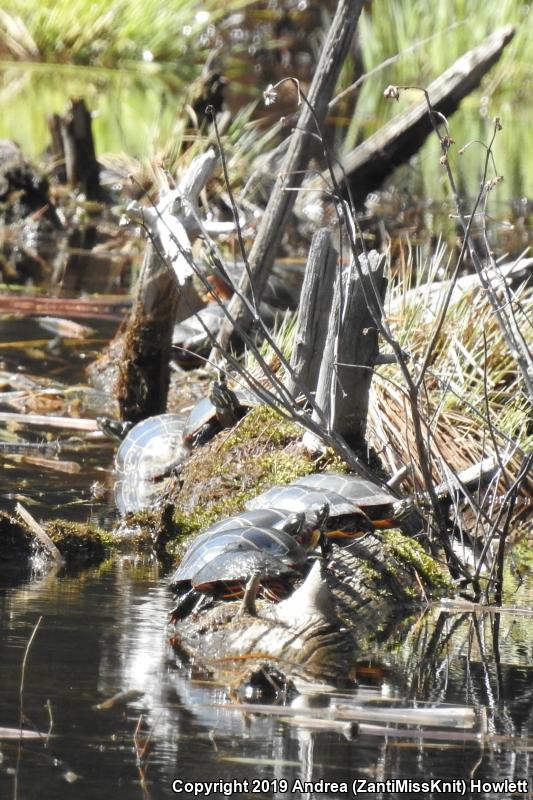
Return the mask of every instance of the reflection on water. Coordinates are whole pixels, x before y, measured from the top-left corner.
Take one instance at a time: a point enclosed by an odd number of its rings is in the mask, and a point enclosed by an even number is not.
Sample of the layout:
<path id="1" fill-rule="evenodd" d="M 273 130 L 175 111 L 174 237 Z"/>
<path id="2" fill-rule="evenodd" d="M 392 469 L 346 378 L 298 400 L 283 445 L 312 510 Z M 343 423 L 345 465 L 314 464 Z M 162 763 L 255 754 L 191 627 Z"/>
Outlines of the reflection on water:
<path id="1" fill-rule="evenodd" d="M 408 635 L 384 645 L 381 652 L 361 654 L 377 666 L 378 686 L 363 686 L 367 672 L 361 671 L 361 689 L 333 699 L 354 709 L 414 707 L 448 704 L 473 707 L 475 714 L 474 734 L 484 729 L 489 734 L 485 741 L 449 728 L 445 740 L 434 739 L 411 726 L 409 734 L 371 735 L 364 732 L 351 738 L 337 732 L 312 730 L 277 718 L 244 716 L 241 712 L 213 706 L 229 703 L 221 689 L 177 662 L 168 646 L 165 622 L 171 600 L 155 566 L 144 566 L 124 558 L 77 575 L 59 575 L 21 581 L 0 572 L 2 658 L 0 662 L 0 726 L 17 727 L 19 718 L 19 685 L 24 651 L 38 617 L 43 617 L 27 659 L 23 704 L 28 726 L 46 732 L 51 728 L 50 739 L 25 744 L 18 766 L 18 798 L 28 800 L 35 797 L 88 799 L 173 797 L 172 780 L 287 780 L 290 789 L 295 780 L 336 781 L 440 778 L 529 779 L 533 725 L 533 642 L 531 616 L 493 615 L 436 610 L 416 618 Z M 3 741 L 0 752 L 0 797 L 12 797 L 17 756 L 17 742 Z M 149 740 L 144 761 L 146 784 L 141 784 L 133 737 L 140 719 L 137 742 Z M 234 797 L 284 797 L 280 787 L 253 793 L 235 792 Z M 340 797 L 341 793 L 317 791 L 294 795 L 310 798 Z M 107 709 L 95 706 L 123 692 Z M 314 698 L 327 706 L 332 697 Z M 395 791 L 373 796 L 395 797 Z M 320 708 L 316 716 L 328 716 Z"/>

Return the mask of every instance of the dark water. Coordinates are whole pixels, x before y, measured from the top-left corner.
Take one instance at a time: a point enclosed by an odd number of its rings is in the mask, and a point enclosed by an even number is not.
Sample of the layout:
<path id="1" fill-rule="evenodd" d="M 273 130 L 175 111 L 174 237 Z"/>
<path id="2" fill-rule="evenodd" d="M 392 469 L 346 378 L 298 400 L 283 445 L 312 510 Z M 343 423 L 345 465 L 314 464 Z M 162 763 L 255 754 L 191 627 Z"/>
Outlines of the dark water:
<path id="1" fill-rule="evenodd" d="M 474 731 L 487 730 L 486 741 L 463 741 L 459 730 L 448 728 L 448 741 L 432 741 L 430 736 L 415 738 L 362 734 L 351 739 L 338 732 L 314 731 L 273 718 L 244 716 L 240 711 L 216 709 L 212 704 L 227 702 L 222 690 L 179 666 L 167 642 L 166 620 L 170 598 L 156 567 L 124 558 L 81 573 L 23 577 L 0 571 L 0 644 L 0 726 L 19 727 L 19 694 L 23 654 L 37 621 L 42 618 L 27 657 L 23 696 L 25 728 L 43 732 L 43 739 L 25 744 L 17 760 L 17 741 L 0 743 L 0 797 L 90 800 L 192 796 L 192 792 L 173 793 L 172 781 L 249 781 L 249 791 L 235 792 L 234 797 L 354 797 L 352 782 L 358 778 L 370 781 L 404 778 L 420 781 L 429 779 L 528 780 L 531 797 L 533 713 L 533 640 L 530 617 L 502 615 L 500 631 L 495 631 L 496 617 L 437 611 L 420 617 L 372 657 L 374 669 L 362 675 L 360 688 L 340 698 L 343 703 L 368 709 L 454 705 L 475 709 Z M 349 790 L 300 792 L 296 781 L 347 781 Z M 139 739 L 149 742 L 143 763 L 144 785 L 134 746 L 134 733 L 140 725 Z M 106 711 L 95 706 L 120 692 L 131 693 Z M 400 797 L 395 789 L 366 796 Z M 510 792 L 494 791 L 483 796 L 510 797 Z M 226 797 L 223 789 L 210 796 Z M 439 796 L 436 791 L 418 796 Z"/>

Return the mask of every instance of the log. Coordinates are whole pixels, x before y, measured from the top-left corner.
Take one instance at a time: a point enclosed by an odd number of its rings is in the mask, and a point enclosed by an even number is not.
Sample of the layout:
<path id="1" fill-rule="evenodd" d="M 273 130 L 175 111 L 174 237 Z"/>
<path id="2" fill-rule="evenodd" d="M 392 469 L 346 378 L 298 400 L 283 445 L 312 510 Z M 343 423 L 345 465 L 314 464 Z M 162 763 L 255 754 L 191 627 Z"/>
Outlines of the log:
<path id="1" fill-rule="evenodd" d="M 288 679 L 333 681 L 341 684 L 346 678 L 361 641 L 368 645 L 373 639 L 385 637 L 388 626 L 395 627 L 398 619 L 398 608 L 411 609 L 433 593 L 442 594 L 447 588 L 444 579 L 438 578 L 438 567 L 432 575 L 426 568 L 432 562 L 419 557 L 421 551 L 406 539 L 396 534 L 389 539 L 381 534 L 369 534 L 346 548 L 336 548 L 330 562 L 320 568 L 315 564 L 306 581 L 286 600 L 278 604 L 259 602 L 252 613 L 239 601 L 215 602 L 214 606 L 201 609 L 176 623 L 176 632 L 171 641 L 176 648 L 212 673 L 218 681 L 235 686 L 244 684 L 259 671 L 273 671 Z"/>
<path id="2" fill-rule="evenodd" d="M 288 378 L 287 387 L 293 396 L 298 393 L 298 386 L 303 386 L 308 393 L 313 393 L 316 389 L 326 337 L 330 307 L 327 299 L 332 297 L 337 259 L 337 253 L 332 246 L 330 234 L 326 228 L 316 232 L 311 243 L 300 299 L 291 365 L 294 374 Z"/>
<path id="3" fill-rule="evenodd" d="M 316 403 L 329 420 L 329 427 L 344 438 L 355 450 L 364 447 L 370 385 L 378 352 L 378 333 L 368 306 L 368 299 L 373 296 L 372 283 L 382 299 L 386 284 L 383 277 L 383 260 L 376 251 L 370 251 L 367 256 L 359 256 L 363 280 L 359 280 L 354 263 L 337 277 L 316 392 Z"/>
<path id="4" fill-rule="evenodd" d="M 336 179 L 341 185 L 347 175 L 355 202 L 362 202 L 370 191 L 376 189 L 391 172 L 417 152 L 433 129 L 426 101 L 423 99 L 392 119 L 360 145 L 341 157 L 342 168 L 338 165 L 334 170 Z M 458 107 L 462 99 L 475 89 L 493 64 L 499 59 L 505 47 L 515 35 L 515 27 L 510 25 L 497 30 L 482 43 L 462 56 L 447 70 L 428 87 L 429 98 L 435 110 L 446 116 L 451 115 Z M 321 187 L 330 180 L 329 172 L 324 171 L 321 178 L 306 182 L 307 187 Z"/>
<path id="5" fill-rule="evenodd" d="M 191 280 L 196 270 L 192 254 L 192 242 L 207 227 L 200 221 L 198 199 L 201 191 L 212 174 L 216 163 L 216 153 L 211 149 L 192 160 L 176 189 L 163 193 L 157 206 L 148 209 L 132 202 L 127 211 L 130 220 L 142 223 L 150 238 L 139 277 L 133 308 L 125 333 L 118 346 L 119 350 L 120 375 L 116 392 L 122 418 L 136 422 L 166 410 L 170 373 L 169 365 L 174 325 L 202 308 L 202 302 Z"/>
<path id="6" fill-rule="evenodd" d="M 92 119 L 84 100 L 75 98 L 70 100 L 70 110 L 62 117 L 56 114 L 50 117 L 48 123 L 52 141 L 52 152 L 55 164 L 56 176 L 60 180 L 66 179 L 72 188 L 76 188 L 85 195 L 87 199 L 96 200 L 101 197 L 100 176 L 100 169 L 95 153 L 94 141 L 92 131 Z"/>
<path id="7" fill-rule="evenodd" d="M 256 302 L 260 300 L 275 258 L 290 214 L 294 205 L 296 192 L 286 191 L 287 187 L 296 188 L 301 186 L 310 154 L 312 141 L 311 135 L 317 132 L 315 119 L 308 106 L 303 104 L 301 111 L 272 194 L 266 208 L 249 256 L 251 279 L 245 272 L 240 283 L 240 294 L 250 298 L 253 292 Z M 330 100 L 356 28 L 357 23 L 363 4 L 363 0 L 339 0 L 335 14 L 310 89 L 308 99 L 319 125 L 324 122 Z M 241 327 L 250 327 L 251 317 L 246 305 L 237 294 L 230 303 L 229 312 Z M 218 343 L 222 350 L 226 350 L 234 331 L 234 325 L 225 319 L 219 334 Z M 216 347 L 212 352 L 210 358 L 215 360 L 219 359 L 219 351 Z"/>

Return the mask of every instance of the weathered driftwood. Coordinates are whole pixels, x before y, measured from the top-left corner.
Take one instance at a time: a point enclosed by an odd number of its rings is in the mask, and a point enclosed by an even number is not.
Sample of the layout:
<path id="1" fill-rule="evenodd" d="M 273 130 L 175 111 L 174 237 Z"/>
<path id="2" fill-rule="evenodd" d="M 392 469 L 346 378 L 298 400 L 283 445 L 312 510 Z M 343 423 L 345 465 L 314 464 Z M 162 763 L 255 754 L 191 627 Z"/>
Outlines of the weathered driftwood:
<path id="1" fill-rule="evenodd" d="M 378 186 L 399 164 L 403 163 L 419 150 L 426 138 L 433 130 L 426 101 L 423 99 L 395 117 L 357 147 L 340 158 L 342 166 L 336 166 L 334 170 L 337 181 L 341 183 L 348 177 L 355 201 L 363 201 L 367 194 Z M 510 25 L 496 31 L 481 44 L 461 57 L 427 88 L 429 97 L 435 110 L 446 116 L 451 115 L 457 108 L 461 100 L 477 87 L 483 77 L 498 59 L 515 34 L 515 28 Z M 320 188 L 330 180 L 329 172 L 324 171 L 322 179 L 305 182 L 308 188 L 312 186 Z"/>
<path id="2" fill-rule="evenodd" d="M 437 281 L 422 284 L 395 296 L 390 306 L 390 314 L 403 313 L 403 309 L 408 305 L 415 304 L 424 309 L 423 320 L 430 322 L 437 317 L 444 299 L 451 289 L 450 306 L 456 304 L 477 292 L 481 294 L 483 290 L 477 274 L 470 274 L 456 278 L 453 282 L 449 280 Z M 483 270 L 484 278 L 491 286 L 494 292 L 502 296 L 507 288 L 515 288 L 530 279 L 533 274 L 533 258 L 520 258 L 514 261 L 496 266 L 490 265 Z"/>
<path id="3" fill-rule="evenodd" d="M 316 232 L 311 243 L 300 299 L 296 331 L 291 360 L 293 375 L 288 378 L 287 389 L 294 395 L 298 394 L 298 387 L 303 386 L 310 394 L 316 389 L 322 356 L 324 349 L 330 311 L 330 303 L 326 301 L 332 297 L 337 259 L 337 253 L 332 246 L 330 234 L 326 228 Z"/>
<path id="4" fill-rule="evenodd" d="M 314 110 L 314 115 L 306 104 L 302 105 L 301 111 L 272 194 L 266 208 L 249 257 L 254 298 L 259 302 L 270 272 L 290 214 L 295 202 L 296 193 L 287 189 L 301 186 L 310 155 L 312 135 L 316 133 L 316 122 L 321 125 L 326 117 L 328 105 L 355 31 L 360 12 L 363 5 L 363 0 L 340 0 L 309 91 L 309 102 Z M 237 294 L 229 305 L 230 314 L 239 325 L 247 327 L 251 322 L 250 312 Z M 221 348 L 226 350 L 233 333 L 233 325 L 225 319 L 219 334 L 218 341 Z M 249 276 L 245 272 L 240 284 L 240 293 L 251 299 L 252 288 Z M 216 348 L 210 356 L 215 359 L 219 357 L 219 352 Z"/>
<path id="5" fill-rule="evenodd" d="M 384 293 L 383 260 L 376 251 L 370 251 L 367 257 L 362 255 L 358 258 L 362 269 L 362 282 L 358 277 L 353 260 L 349 267 L 337 274 L 328 327 L 322 354 L 316 393 L 316 402 L 329 421 L 330 429 L 341 435 L 352 445 L 359 449 L 364 444 L 370 385 L 374 367 L 378 354 L 378 333 L 368 306 L 375 290 L 382 298 Z"/>
<path id="6" fill-rule="evenodd" d="M 71 99 L 70 104 L 70 110 L 62 117 L 57 114 L 51 115 L 48 122 L 52 140 L 52 153 L 56 167 L 56 175 L 61 182 L 67 181 L 71 187 L 79 190 L 89 199 L 98 199 L 101 193 L 100 180 L 100 168 L 96 157 L 92 129 L 92 118 L 83 99 Z"/>

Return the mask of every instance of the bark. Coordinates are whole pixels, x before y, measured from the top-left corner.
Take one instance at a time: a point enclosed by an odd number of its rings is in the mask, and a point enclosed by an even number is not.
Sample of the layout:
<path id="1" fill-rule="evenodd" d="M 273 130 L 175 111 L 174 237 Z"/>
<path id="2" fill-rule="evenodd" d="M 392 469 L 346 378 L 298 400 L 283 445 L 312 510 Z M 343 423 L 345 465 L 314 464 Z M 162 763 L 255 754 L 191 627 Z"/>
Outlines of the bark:
<path id="1" fill-rule="evenodd" d="M 298 395 L 298 386 L 302 386 L 310 393 L 315 391 L 317 384 L 327 331 L 330 308 L 326 298 L 332 297 L 337 259 L 337 254 L 332 246 L 330 234 L 325 228 L 314 234 L 310 249 L 301 293 L 291 365 L 294 375 L 288 379 L 287 388 L 294 395 Z"/>
<path id="2" fill-rule="evenodd" d="M 383 298 L 385 283 L 383 277 L 383 261 L 376 251 L 370 251 L 367 258 L 360 255 L 360 261 L 363 272 L 363 281 L 359 280 L 353 264 L 344 273 L 338 272 L 316 392 L 316 403 L 329 420 L 329 427 L 358 449 L 364 445 L 370 385 L 374 367 L 378 354 L 378 334 L 366 300 L 373 295 L 372 283 Z"/>

